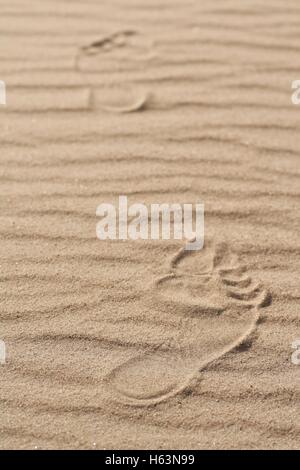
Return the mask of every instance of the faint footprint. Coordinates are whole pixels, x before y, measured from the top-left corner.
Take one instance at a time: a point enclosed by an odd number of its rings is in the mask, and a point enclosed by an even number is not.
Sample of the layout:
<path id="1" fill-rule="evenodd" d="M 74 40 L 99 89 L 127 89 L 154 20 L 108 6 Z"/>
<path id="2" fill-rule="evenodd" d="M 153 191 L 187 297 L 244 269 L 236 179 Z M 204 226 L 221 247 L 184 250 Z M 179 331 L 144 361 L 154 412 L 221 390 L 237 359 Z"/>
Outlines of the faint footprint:
<path id="1" fill-rule="evenodd" d="M 117 399 L 132 405 L 151 405 L 162 401 L 183 391 L 198 378 L 198 373 L 213 361 L 243 344 L 255 329 L 259 316 L 259 308 L 270 304 L 270 297 L 260 284 L 254 282 L 246 273 L 246 268 L 238 263 L 237 257 L 233 255 L 225 243 L 217 244 L 206 243 L 202 251 L 188 251 L 182 248 L 171 261 L 169 273 L 157 280 L 146 298 L 154 309 L 160 309 L 161 314 L 167 312 L 178 319 L 178 335 L 167 344 L 163 344 L 155 350 L 132 359 L 113 370 L 106 379 L 106 382 Z"/>
<path id="2" fill-rule="evenodd" d="M 122 77 L 131 71 L 136 69 L 138 63 L 143 71 L 146 63 L 155 57 L 155 51 L 152 43 L 146 40 L 134 30 L 125 30 L 114 33 L 110 35 L 94 41 L 87 45 L 80 48 L 76 58 L 76 69 L 85 75 L 85 81 L 89 82 L 92 92 L 92 108 L 99 109 L 111 113 L 130 113 L 144 110 L 149 104 L 151 100 L 151 94 L 143 88 L 136 86 L 129 85 L 126 81 L 122 83 Z M 107 84 L 103 76 L 108 73 L 109 78 Z"/>

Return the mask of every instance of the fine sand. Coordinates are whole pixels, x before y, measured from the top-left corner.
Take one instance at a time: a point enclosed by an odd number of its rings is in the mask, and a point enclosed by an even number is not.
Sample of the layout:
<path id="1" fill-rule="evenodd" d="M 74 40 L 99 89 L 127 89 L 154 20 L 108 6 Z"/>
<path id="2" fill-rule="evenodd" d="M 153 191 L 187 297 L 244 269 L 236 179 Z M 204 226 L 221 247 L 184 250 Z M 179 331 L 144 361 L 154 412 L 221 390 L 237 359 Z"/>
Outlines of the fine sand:
<path id="1" fill-rule="evenodd" d="M 1 156 L 1 226 L 0 339 L 6 342 L 7 362 L 0 366 L 0 449 L 143 449 L 294 449 L 299 447 L 300 367 L 291 362 L 292 342 L 300 338 L 299 275 L 299 241 L 300 107 L 291 103 L 291 82 L 300 78 L 299 0 L 184 0 L 8 0 L 0 0 L 0 79 L 7 83 L 7 107 L 0 106 Z M 184 241 L 101 241 L 96 238 L 96 207 L 103 202 L 116 203 L 119 195 L 127 195 L 131 203 L 205 203 L 205 247 L 199 252 L 184 251 Z"/>

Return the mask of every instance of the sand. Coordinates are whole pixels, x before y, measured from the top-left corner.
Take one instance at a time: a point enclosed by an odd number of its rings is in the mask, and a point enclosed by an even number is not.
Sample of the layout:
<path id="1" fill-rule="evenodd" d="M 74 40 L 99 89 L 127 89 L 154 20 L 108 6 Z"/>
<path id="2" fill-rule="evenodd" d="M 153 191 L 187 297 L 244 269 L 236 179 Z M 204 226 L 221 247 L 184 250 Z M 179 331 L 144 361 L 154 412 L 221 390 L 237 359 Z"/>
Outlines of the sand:
<path id="1" fill-rule="evenodd" d="M 297 0 L 242 1 L 72 0 L 65 1 L 1 0 L 0 78 L 7 85 L 7 107 L 0 106 L 1 152 L 1 280 L 0 339 L 5 341 L 7 352 L 6 364 L 0 365 L 0 449 L 296 449 L 299 445 L 299 368 L 291 362 L 292 342 L 300 337 L 299 302 L 299 205 L 300 107 L 291 103 L 291 81 L 300 79 L 299 4 Z M 181 240 L 99 241 L 96 236 L 96 207 L 103 202 L 117 202 L 118 195 L 127 195 L 131 203 L 205 203 L 205 247 L 199 252 L 187 253 Z"/>

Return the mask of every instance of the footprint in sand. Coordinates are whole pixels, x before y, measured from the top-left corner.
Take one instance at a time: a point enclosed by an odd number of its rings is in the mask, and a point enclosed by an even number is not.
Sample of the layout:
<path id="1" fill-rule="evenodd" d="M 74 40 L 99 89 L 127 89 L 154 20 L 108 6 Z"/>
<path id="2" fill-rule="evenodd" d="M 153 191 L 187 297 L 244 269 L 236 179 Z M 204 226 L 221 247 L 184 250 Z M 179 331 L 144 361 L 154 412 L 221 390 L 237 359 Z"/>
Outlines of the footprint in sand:
<path id="1" fill-rule="evenodd" d="M 105 112 L 120 114 L 141 111 L 147 107 L 151 99 L 151 94 L 143 88 L 136 85 L 131 85 L 128 77 L 133 70 L 143 72 L 147 63 L 156 57 L 156 53 L 153 44 L 137 32 L 132 30 L 123 30 L 93 41 L 89 44 L 80 48 L 76 58 L 76 68 L 85 78 L 85 82 L 91 87 L 91 105 L 93 109 L 100 109 Z"/>
<path id="2" fill-rule="evenodd" d="M 260 308 L 270 303 L 270 297 L 260 284 L 255 282 L 247 275 L 245 267 L 239 264 L 236 256 L 231 252 L 226 244 L 205 243 L 203 250 L 194 252 L 181 249 L 171 261 L 169 273 L 156 281 L 146 296 L 152 308 L 170 316 L 176 316 L 178 320 L 178 334 L 167 344 L 162 345 L 155 350 L 134 358 L 114 369 L 105 380 L 115 398 L 129 404 L 137 405 L 151 405 L 162 401 L 183 391 L 199 378 L 199 372 L 215 360 L 238 347 L 247 340 L 256 327 Z"/>

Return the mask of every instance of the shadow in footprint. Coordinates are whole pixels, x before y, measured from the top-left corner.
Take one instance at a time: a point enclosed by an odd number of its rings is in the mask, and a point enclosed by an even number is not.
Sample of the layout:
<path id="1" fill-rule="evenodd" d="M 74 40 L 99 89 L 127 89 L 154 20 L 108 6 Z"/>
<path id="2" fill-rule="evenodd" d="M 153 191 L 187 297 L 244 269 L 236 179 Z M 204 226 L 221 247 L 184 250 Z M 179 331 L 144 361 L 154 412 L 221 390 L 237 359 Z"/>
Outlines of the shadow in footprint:
<path id="1" fill-rule="evenodd" d="M 171 260 L 169 273 L 156 281 L 144 300 L 150 303 L 152 308 L 178 318 L 178 334 L 175 341 L 132 359 L 113 370 L 105 380 L 116 399 L 138 406 L 155 404 L 184 391 L 198 377 L 198 373 L 215 360 L 249 342 L 250 336 L 255 329 L 258 321 L 260 308 L 270 303 L 270 296 L 261 285 L 248 276 L 245 266 L 240 265 L 237 258 L 224 243 L 218 244 L 206 243 L 202 251 L 193 252 L 182 249 Z"/>

